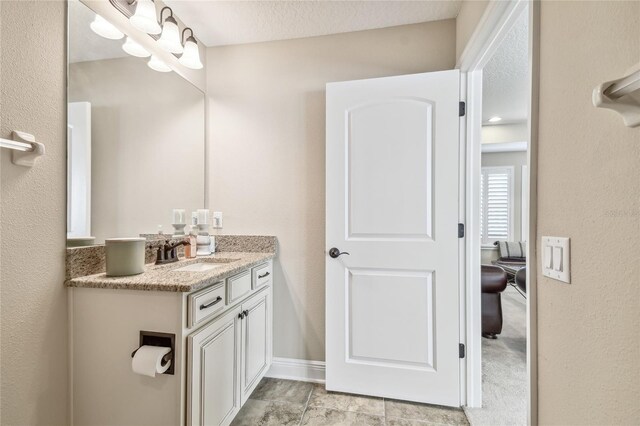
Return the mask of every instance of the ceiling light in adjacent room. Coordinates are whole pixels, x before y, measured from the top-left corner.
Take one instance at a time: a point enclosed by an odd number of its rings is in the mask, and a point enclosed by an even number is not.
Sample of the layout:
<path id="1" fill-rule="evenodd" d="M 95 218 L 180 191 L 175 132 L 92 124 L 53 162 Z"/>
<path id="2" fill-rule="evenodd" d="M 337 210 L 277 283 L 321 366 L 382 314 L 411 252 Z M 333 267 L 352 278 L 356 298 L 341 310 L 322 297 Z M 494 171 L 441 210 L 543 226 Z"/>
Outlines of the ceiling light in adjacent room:
<path id="1" fill-rule="evenodd" d="M 114 40 L 121 39 L 125 35 L 115 27 L 115 26 L 99 15 L 96 14 L 95 19 L 91 22 L 90 27 L 93 32 L 105 38 Z"/>
<path id="2" fill-rule="evenodd" d="M 148 57 L 151 55 L 146 49 L 129 37 L 128 36 L 125 42 L 122 47 L 125 52 L 133 56 L 140 57 Z"/>
<path id="3" fill-rule="evenodd" d="M 158 42 L 163 49 L 171 53 L 178 54 L 183 53 L 183 47 L 181 41 L 179 29 L 177 22 L 173 16 L 173 11 L 168 7 L 164 7 L 161 11 L 161 22 L 163 13 L 165 10 L 169 10 L 170 15 L 165 19 L 162 25 L 162 34 Z"/>
<path id="4" fill-rule="evenodd" d="M 191 31 L 191 35 L 187 39 L 184 45 L 184 52 L 178 61 L 187 68 L 196 69 L 202 69 L 203 65 L 200 59 L 200 55 L 199 50 L 196 39 L 193 35 L 193 31 L 189 28 L 184 28 L 182 35 L 184 39 L 184 34 L 187 30 Z"/>
<path id="5" fill-rule="evenodd" d="M 498 122 L 502 120 L 502 118 L 498 116 L 493 116 L 495 117 L 491 117 L 488 121 L 492 123 L 494 123 Z"/>
<path id="6" fill-rule="evenodd" d="M 158 34 L 161 32 L 161 28 L 157 21 L 157 18 L 155 6 L 152 0 L 136 0 L 136 9 L 134 15 L 129 18 L 132 25 L 136 28 L 149 34 Z"/>
<path id="7" fill-rule="evenodd" d="M 154 54 L 149 61 L 148 66 L 152 69 L 159 72 L 169 72 L 173 70 L 163 61 L 156 56 Z"/>

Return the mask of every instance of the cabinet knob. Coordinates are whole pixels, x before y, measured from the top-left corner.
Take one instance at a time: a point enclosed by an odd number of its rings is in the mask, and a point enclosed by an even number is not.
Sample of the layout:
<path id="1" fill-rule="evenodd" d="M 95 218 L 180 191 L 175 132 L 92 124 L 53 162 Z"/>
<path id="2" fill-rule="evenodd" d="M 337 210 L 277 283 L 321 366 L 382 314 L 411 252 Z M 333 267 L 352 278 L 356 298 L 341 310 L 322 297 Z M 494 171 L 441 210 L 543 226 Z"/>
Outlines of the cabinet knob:
<path id="1" fill-rule="evenodd" d="M 238 316 L 238 318 L 242 320 L 243 318 L 244 320 L 244 312 L 241 312 Z"/>

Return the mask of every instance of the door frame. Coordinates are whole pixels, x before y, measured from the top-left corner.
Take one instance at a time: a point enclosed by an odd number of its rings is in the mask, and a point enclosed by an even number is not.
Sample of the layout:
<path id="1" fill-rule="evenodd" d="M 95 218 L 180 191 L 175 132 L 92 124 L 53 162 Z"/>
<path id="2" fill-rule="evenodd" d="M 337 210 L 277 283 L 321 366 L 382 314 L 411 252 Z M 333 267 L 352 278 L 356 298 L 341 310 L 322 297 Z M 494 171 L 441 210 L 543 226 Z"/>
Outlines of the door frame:
<path id="1" fill-rule="evenodd" d="M 466 120 L 460 120 L 460 222 L 466 225 L 465 238 L 460 247 L 460 335 L 465 337 L 467 357 L 461 361 L 461 403 L 470 407 L 482 407 L 481 326 L 481 287 L 472 283 L 480 283 L 480 253 L 481 245 L 479 235 L 479 178 L 481 171 L 482 80 L 482 70 L 491 58 L 521 13 L 529 7 L 529 35 L 530 101 L 528 121 L 529 143 L 527 160 L 529 176 L 529 225 L 527 251 L 528 266 L 527 271 L 527 329 L 528 425 L 537 425 L 537 288 L 536 281 L 537 259 L 536 254 L 537 164 L 540 4 L 539 0 L 513 0 L 490 2 L 456 65 L 461 72 L 461 100 L 466 102 Z"/>

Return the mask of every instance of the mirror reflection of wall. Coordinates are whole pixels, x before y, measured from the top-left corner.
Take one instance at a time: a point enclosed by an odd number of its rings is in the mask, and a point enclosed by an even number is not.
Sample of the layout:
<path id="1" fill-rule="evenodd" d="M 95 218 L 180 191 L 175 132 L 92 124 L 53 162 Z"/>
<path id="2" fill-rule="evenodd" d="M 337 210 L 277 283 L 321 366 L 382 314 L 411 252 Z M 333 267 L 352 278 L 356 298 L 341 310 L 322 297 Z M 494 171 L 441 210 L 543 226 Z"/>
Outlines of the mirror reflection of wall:
<path id="1" fill-rule="evenodd" d="M 68 237 L 95 236 L 95 243 L 102 243 L 105 238 L 134 236 L 157 233 L 159 224 L 165 233 L 172 233 L 172 209 L 181 208 L 189 212 L 204 207 L 204 94 L 174 72 L 158 72 L 146 66 L 148 59 L 130 56 L 121 49 L 125 39 L 112 40 L 98 36 L 89 28 L 96 15 L 82 3 L 75 1 L 69 3 L 68 139 Z"/>

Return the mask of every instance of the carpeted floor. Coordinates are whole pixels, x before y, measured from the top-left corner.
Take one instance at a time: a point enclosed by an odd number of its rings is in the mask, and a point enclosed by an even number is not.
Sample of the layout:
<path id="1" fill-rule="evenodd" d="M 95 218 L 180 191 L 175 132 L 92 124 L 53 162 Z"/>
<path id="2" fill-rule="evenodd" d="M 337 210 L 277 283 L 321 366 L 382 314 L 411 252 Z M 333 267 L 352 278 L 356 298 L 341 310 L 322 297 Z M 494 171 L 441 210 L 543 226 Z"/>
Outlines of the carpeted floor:
<path id="1" fill-rule="evenodd" d="M 526 300 L 513 287 L 509 286 L 502 294 L 503 321 L 503 330 L 496 340 L 482 338 L 483 396 L 483 408 L 465 408 L 465 412 L 469 421 L 472 426 L 527 425 L 527 387 L 526 364 Z"/>

